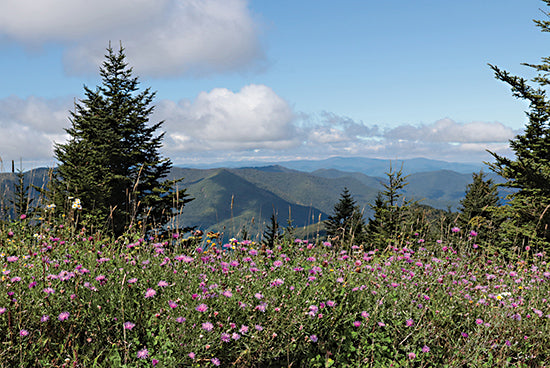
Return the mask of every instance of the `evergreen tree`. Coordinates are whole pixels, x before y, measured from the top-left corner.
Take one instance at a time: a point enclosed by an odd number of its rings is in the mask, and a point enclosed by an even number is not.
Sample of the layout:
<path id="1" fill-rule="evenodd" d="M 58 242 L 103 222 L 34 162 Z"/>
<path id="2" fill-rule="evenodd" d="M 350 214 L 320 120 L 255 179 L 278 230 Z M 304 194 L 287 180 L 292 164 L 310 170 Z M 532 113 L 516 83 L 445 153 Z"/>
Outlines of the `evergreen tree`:
<path id="1" fill-rule="evenodd" d="M 277 215 L 274 210 L 271 216 L 270 221 L 267 225 L 267 227 L 263 234 L 263 239 L 262 244 L 271 249 L 275 247 L 280 235 L 279 226 Z"/>
<path id="2" fill-rule="evenodd" d="M 403 175 L 402 166 L 398 171 L 394 171 L 390 163 L 390 171 L 386 173 L 387 177 L 387 183 L 383 183 L 384 190 L 379 192 L 375 201 L 371 208 L 374 212 L 373 218 L 369 220 L 366 233 L 367 239 L 372 243 L 376 244 L 397 238 L 405 225 L 407 218 L 411 213 L 411 207 L 417 202 L 406 200 L 403 196 L 403 191 L 407 184 L 406 180 L 408 176 Z M 412 217 L 408 219 L 412 221 Z"/>
<path id="3" fill-rule="evenodd" d="M 25 184 L 25 176 L 23 171 L 20 168 L 15 175 L 17 180 L 14 186 L 14 194 L 13 198 L 9 200 L 13 207 L 14 212 L 14 216 L 17 217 L 23 214 L 28 215 L 31 210 L 31 204 L 33 201 L 29 194 L 29 186 Z"/>
<path id="4" fill-rule="evenodd" d="M 139 82 L 126 62 L 122 45 L 117 53 L 109 46 L 106 58 L 100 69 L 102 85 L 93 90 L 85 86 L 85 98 L 75 105 L 75 111 L 71 112 L 71 127 L 66 130 L 70 137 L 67 143 L 55 145 L 55 155 L 59 165 L 50 187 L 49 196 L 59 208 L 65 207 L 69 197 L 79 198 L 82 205 L 82 210 L 90 222 L 100 226 L 106 226 L 116 234 L 121 234 L 128 225 L 138 219 L 157 227 L 163 225 L 190 200 L 184 189 L 177 188 L 178 180 L 164 180 L 172 166 L 171 161 L 159 153 L 164 133 L 155 135 L 162 122 L 149 125 L 149 118 L 154 108 L 151 104 L 156 94 L 148 88 L 139 92 Z"/>
<path id="5" fill-rule="evenodd" d="M 493 65 L 489 65 L 495 73 L 496 78 L 504 82 L 510 86 L 514 97 L 527 101 L 529 105 L 529 109 L 526 113 L 528 120 L 524 132 L 510 141 L 510 146 L 516 157 L 509 158 L 490 152 L 496 161 L 489 165 L 493 171 L 507 180 L 504 186 L 515 189 L 507 198 L 509 203 L 502 207 L 502 213 L 506 220 L 502 226 L 503 244 L 510 246 L 515 245 L 519 246 L 534 245 L 546 248 L 550 245 L 550 168 L 550 102 L 546 95 L 546 89 L 550 82 L 550 57 L 543 57 L 540 64 L 523 64 L 538 72 L 537 76 L 531 80 L 532 86 L 526 79 L 513 75 Z M 536 25 L 544 32 L 550 32 L 550 21 L 541 21 L 535 20 Z M 545 0 L 546 4 L 550 7 L 550 0 Z"/>
<path id="6" fill-rule="evenodd" d="M 344 245 L 345 244 L 358 244 L 364 242 L 364 222 L 363 215 L 352 196 L 347 188 L 344 188 L 339 201 L 334 207 L 333 212 L 325 222 L 326 231 L 330 241 L 334 244 Z"/>
<path id="7" fill-rule="evenodd" d="M 495 212 L 500 200 L 498 193 L 498 188 L 492 179 L 486 179 L 486 174 L 481 171 L 472 174 L 473 182 L 467 185 L 467 189 L 464 197 L 460 202 L 459 212 L 460 212 L 457 222 L 458 227 L 477 231 L 481 239 L 493 239 L 495 235 L 494 233 L 499 224 Z"/>

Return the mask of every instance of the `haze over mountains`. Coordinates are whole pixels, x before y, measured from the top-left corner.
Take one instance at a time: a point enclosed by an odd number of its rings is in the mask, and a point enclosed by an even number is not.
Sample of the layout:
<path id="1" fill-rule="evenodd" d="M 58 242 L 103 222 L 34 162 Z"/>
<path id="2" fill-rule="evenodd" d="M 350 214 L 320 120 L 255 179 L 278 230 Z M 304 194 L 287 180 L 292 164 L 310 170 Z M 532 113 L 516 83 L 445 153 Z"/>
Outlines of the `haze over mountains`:
<path id="1" fill-rule="evenodd" d="M 284 227 L 290 215 L 295 227 L 314 225 L 323 220 L 331 213 L 344 187 L 348 188 L 367 218 L 371 215 L 370 207 L 385 181 L 390 162 L 386 160 L 366 159 L 334 158 L 320 161 L 294 161 L 281 164 L 234 168 L 235 163 L 224 163 L 224 168 L 192 168 L 174 167 L 168 178 L 184 178 L 182 184 L 195 200 L 187 204 L 179 220 L 186 226 L 193 226 L 206 231 L 221 231 L 231 236 L 238 236 L 245 229 L 248 234 L 254 236 L 262 233 L 273 212 L 277 213 L 280 225 Z M 421 204 L 440 209 L 456 209 L 465 193 L 466 187 L 472 180 L 472 173 L 482 169 L 482 165 L 460 164 L 423 159 L 392 161 L 393 169 L 399 169 L 403 163 L 403 171 L 409 175 L 404 195 L 408 199 L 420 200 Z M 3 172 L 0 176 L 0 193 L 3 199 L 3 206 L 8 206 L 7 199 L 11 195 L 16 178 L 14 174 Z M 25 183 L 43 186 L 48 176 L 48 169 L 37 169 L 25 173 Z"/>

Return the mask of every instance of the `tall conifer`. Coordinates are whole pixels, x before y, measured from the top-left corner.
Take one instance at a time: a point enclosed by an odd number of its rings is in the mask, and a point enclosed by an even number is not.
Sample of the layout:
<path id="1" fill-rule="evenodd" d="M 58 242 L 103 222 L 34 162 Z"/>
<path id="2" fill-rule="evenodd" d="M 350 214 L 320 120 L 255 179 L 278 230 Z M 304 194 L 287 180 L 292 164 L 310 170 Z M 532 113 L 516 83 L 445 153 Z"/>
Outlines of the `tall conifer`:
<path id="1" fill-rule="evenodd" d="M 177 189 L 177 181 L 164 181 L 172 166 L 172 162 L 159 154 L 164 133 L 156 134 L 163 122 L 148 124 L 154 108 L 151 104 L 156 94 L 148 88 L 140 91 L 138 78 L 132 75 L 132 68 L 128 67 L 122 45 L 117 53 L 109 45 L 100 72 L 103 83 L 94 90 L 84 86 L 85 98 L 76 103 L 70 117 L 71 127 L 66 130 L 70 137 L 66 144 L 55 144 L 55 155 L 59 164 L 50 189 L 50 195 L 59 208 L 63 208 L 72 197 L 80 199 L 83 213 L 91 222 L 119 234 L 135 220 L 141 219 L 155 226 L 164 225 L 169 217 L 182 208 L 189 199 L 184 189 Z"/>
<path id="2" fill-rule="evenodd" d="M 529 105 L 529 109 L 526 113 L 528 120 L 524 131 L 509 142 L 515 157 L 510 158 L 491 152 L 495 160 L 490 166 L 492 170 L 507 180 L 504 185 L 515 190 L 508 198 L 508 204 L 502 208 L 506 220 L 503 224 L 503 241 L 509 245 L 538 245 L 542 247 L 550 247 L 550 102 L 547 96 L 547 87 L 550 83 L 550 57 L 543 57 L 540 64 L 522 64 L 535 70 L 539 74 L 531 80 L 532 86 L 526 79 L 513 75 L 493 65 L 489 65 L 495 73 L 496 78 L 504 82 L 510 86 L 514 97 L 527 101 Z M 543 21 L 535 20 L 536 25 L 544 32 L 550 32 L 550 21 Z M 550 0 L 545 0 L 546 5 L 550 6 Z"/>

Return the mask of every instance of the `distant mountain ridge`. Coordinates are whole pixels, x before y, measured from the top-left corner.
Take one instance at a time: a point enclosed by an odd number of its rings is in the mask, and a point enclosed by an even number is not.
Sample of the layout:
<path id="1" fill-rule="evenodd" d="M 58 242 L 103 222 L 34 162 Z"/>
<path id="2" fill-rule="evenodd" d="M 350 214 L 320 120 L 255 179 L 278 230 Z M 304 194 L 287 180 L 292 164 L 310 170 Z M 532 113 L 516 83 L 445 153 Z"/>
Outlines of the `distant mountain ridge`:
<path id="1" fill-rule="evenodd" d="M 376 177 L 384 176 L 389 169 L 390 163 L 394 168 L 399 169 L 403 164 L 403 170 L 405 174 L 442 170 L 449 170 L 467 174 L 483 170 L 487 172 L 489 171 L 485 164 L 481 163 L 466 163 L 450 162 L 423 158 L 403 159 L 397 159 L 393 160 L 359 157 L 334 157 L 330 158 L 317 160 L 296 160 L 271 162 L 267 161 L 256 161 L 252 160 L 244 161 L 231 161 L 208 164 L 185 165 L 185 167 L 206 169 L 222 167 L 229 168 L 258 167 L 281 166 L 290 169 L 307 172 L 311 172 L 324 169 L 335 169 L 348 172 L 357 172 Z"/>
<path id="2" fill-rule="evenodd" d="M 339 199 L 344 187 L 348 188 L 367 218 L 372 215 L 370 207 L 386 179 L 385 172 L 389 171 L 389 160 L 352 160 L 336 158 L 317 162 L 294 161 L 293 166 L 307 168 L 311 171 L 304 171 L 281 165 L 267 165 L 255 167 L 226 168 L 191 168 L 173 167 L 168 178 L 184 178 L 181 184 L 195 200 L 187 204 L 179 220 L 186 226 L 195 226 L 203 230 L 222 231 L 237 237 L 245 228 L 248 234 L 261 234 L 272 213 L 277 213 L 280 225 L 285 227 L 289 218 L 296 227 L 310 226 L 326 219 Z M 455 164 L 423 159 L 414 161 L 417 167 L 433 169 L 410 173 L 404 196 L 408 199 L 420 200 L 422 204 L 441 209 L 457 209 L 460 199 L 464 196 L 466 187 L 472 180 L 472 171 L 464 173 L 444 168 Z M 12 193 L 16 177 L 10 173 L 0 173 L 0 191 L 5 204 Z M 44 186 L 50 169 L 38 169 L 25 173 L 26 183 L 32 179 L 34 185 Z M 346 168 L 355 168 L 361 164 L 365 164 L 362 171 L 351 172 L 331 167 L 340 165 Z M 412 171 L 406 167 L 412 162 L 405 161 L 402 168 L 407 173 Z M 400 162 L 391 162 L 394 168 L 401 168 Z M 364 173 L 372 171 L 381 175 L 368 175 Z M 464 165 L 458 169 L 466 170 L 468 166 Z"/>

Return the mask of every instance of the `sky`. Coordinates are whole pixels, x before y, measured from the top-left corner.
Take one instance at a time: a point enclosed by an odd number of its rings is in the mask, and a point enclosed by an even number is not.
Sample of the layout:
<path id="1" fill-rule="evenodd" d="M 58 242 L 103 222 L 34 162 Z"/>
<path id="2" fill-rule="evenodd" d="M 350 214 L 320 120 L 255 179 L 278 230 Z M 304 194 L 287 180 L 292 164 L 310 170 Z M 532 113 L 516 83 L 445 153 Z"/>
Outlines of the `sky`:
<path id="1" fill-rule="evenodd" d="M 548 19 L 544 12 L 550 9 L 540 0 L 338 0 L 41 0 L 4 0 L 0 2 L 0 169 L 11 170 L 12 159 L 23 169 L 56 165 L 53 146 L 66 142 L 70 113 L 83 95 L 85 85 L 93 89 L 101 83 L 99 68 L 110 42 L 116 50 L 122 44 L 129 64 L 143 87 L 157 91 L 151 123 L 162 121 L 165 134 L 162 154 L 179 166 L 231 161 L 285 161 L 297 159 L 322 159 L 335 156 L 401 159 L 421 157 L 457 162 L 479 163 L 493 159 L 487 150 L 503 155 L 511 155 L 508 142 L 525 127 L 527 104 L 514 98 L 508 86 L 495 79 L 489 63 L 526 78 L 534 77 L 533 71 L 521 63 L 536 63 L 550 54 L 550 35 L 539 31 L 532 19 Z"/>

